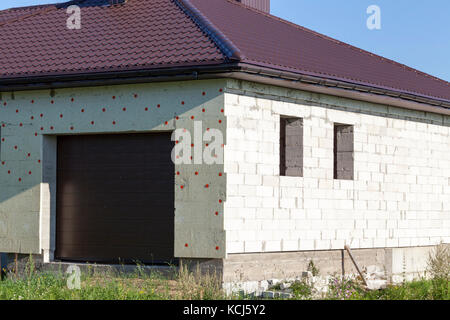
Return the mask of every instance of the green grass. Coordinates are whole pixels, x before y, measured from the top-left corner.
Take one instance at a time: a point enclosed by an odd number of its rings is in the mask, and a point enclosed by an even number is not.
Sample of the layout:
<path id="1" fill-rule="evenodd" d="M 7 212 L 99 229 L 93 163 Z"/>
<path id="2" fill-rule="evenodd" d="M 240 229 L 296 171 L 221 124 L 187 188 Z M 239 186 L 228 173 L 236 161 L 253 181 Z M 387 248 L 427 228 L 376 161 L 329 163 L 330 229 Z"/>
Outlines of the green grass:
<path id="1" fill-rule="evenodd" d="M 343 280 L 335 276 L 330 282 L 328 291 L 322 299 L 335 300 L 450 300 L 450 282 L 445 278 L 422 279 L 395 285 L 389 285 L 384 289 L 370 291 L 364 289 L 360 281 L 351 280 L 347 279 Z M 295 297 L 299 299 L 311 299 L 313 289 L 307 284 L 303 282 L 297 282 L 291 286 Z"/>
<path id="2" fill-rule="evenodd" d="M 67 278 L 53 274 L 42 274 L 20 279 L 15 279 L 11 277 L 0 283 L 0 299 L 5 300 L 142 300 L 140 299 L 148 300 L 167 299 L 165 287 L 158 287 L 158 282 L 148 279 L 140 281 L 138 285 L 132 282 L 128 283 L 127 279 L 119 279 L 91 278 L 83 280 L 81 289 L 69 289 L 67 285 Z"/>
<path id="3" fill-rule="evenodd" d="M 69 275 L 61 271 L 52 273 L 39 273 L 34 271 L 34 266 L 32 261 L 20 278 L 11 273 L 0 283 L 0 300 L 150 300 L 185 299 L 199 300 L 224 299 L 225 297 L 219 283 L 213 275 L 200 277 L 196 273 L 190 272 L 183 268 L 171 277 L 167 277 L 155 272 L 146 275 L 140 267 L 133 273 L 97 273 L 91 270 L 81 274 L 79 289 L 69 289 L 68 282 Z"/>
<path id="4" fill-rule="evenodd" d="M 302 282 L 296 282 L 292 284 L 290 288 L 293 292 L 294 296 L 298 299 L 303 299 L 308 300 L 312 298 L 313 288 L 305 282 L 301 281 Z"/>
<path id="5" fill-rule="evenodd" d="M 389 285 L 386 289 L 373 291 L 360 291 L 353 296 L 352 299 L 361 300 L 450 300 L 449 289 L 449 282 L 444 279 L 439 280 L 418 280 L 411 282 L 407 282 L 400 285 Z"/>
<path id="6" fill-rule="evenodd" d="M 20 279 L 10 276 L 0 283 L 0 300 L 141 300 L 182 299 L 205 300 L 219 300 L 227 298 L 217 285 L 210 281 L 200 281 L 189 274 L 179 275 L 172 280 L 157 276 L 138 276 L 134 275 L 110 276 L 82 275 L 81 289 L 69 289 L 67 285 L 67 276 L 59 274 L 34 274 Z M 336 300 L 450 300 L 449 289 L 449 283 L 446 279 L 435 280 L 419 280 L 395 286 L 389 286 L 385 289 L 376 291 L 365 291 L 355 284 L 344 284 L 344 291 L 332 288 L 324 298 Z M 311 289 L 306 283 L 295 283 L 291 288 L 297 300 L 311 299 Z M 227 297 L 234 299 L 249 299 L 245 296 Z"/>
<path id="7" fill-rule="evenodd" d="M 80 283 L 80 289 L 69 289 L 67 281 L 69 276 L 61 271 L 53 273 L 37 273 L 31 255 L 25 271 L 19 278 L 10 272 L 0 284 L 0 300 L 162 300 L 174 299 L 193 300 L 217 300 L 230 299 L 249 300 L 250 296 L 241 294 L 227 296 L 221 288 L 220 282 L 214 274 L 200 276 L 200 270 L 191 272 L 182 266 L 176 273 L 169 277 L 155 272 L 147 275 L 139 265 L 134 273 L 98 274 L 90 268 L 86 272 L 81 274 Z M 390 285 L 385 289 L 374 291 L 365 290 L 361 283 L 361 279 L 343 279 L 339 276 L 334 277 L 330 280 L 327 293 L 320 298 L 332 300 L 450 300 L 450 250 L 442 244 L 429 256 L 428 273 L 431 279 L 423 279 L 410 282 L 405 282 L 399 285 Z M 317 298 L 314 294 L 314 290 L 307 281 L 293 283 L 290 288 L 295 298 L 301 300 Z"/>

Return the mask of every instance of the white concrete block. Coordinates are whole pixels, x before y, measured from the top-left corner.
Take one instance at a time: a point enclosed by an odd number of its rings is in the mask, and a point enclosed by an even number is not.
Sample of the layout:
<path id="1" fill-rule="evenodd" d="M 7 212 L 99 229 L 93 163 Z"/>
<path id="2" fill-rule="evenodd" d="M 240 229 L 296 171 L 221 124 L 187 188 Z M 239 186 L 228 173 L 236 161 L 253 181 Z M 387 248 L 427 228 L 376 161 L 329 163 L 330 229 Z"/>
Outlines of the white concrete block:
<path id="1" fill-rule="evenodd" d="M 385 116 L 365 114 L 289 102 L 277 101 L 265 98 L 229 97 L 226 102 L 236 107 L 228 106 L 235 116 L 230 116 L 227 150 L 234 154 L 226 158 L 225 169 L 228 185 L 227 196 L 241 196 L 249 199 L 245 203 L 252 206 L 255 222 L 246 226 L 253 226 L 266 234 L 258 236 L 261 241 L 267 241 L 263 247 L 281 250 L 322 250 L 341 247 L 343 242 L 362 248 L 387 246 L 392 247 L 430 244 L 434 241 L 450 236 L 449 226 L 450 217 L 443 215 L 450 207 L 450 155 L 443 151 L 450 148 L 449 131 L 447 127 Z M 279 115 L 304 117 L 304 177 L 279 177 Z M 354 124 L 355 181 L 337 181 L 333 179 L 333 122 Z M 406 115 L 406 111 L 389 108 L 398 117 Z M 237 206 L 241 200 L 232 199 L 230 205 Z M 272 88 L 271 94 L 285 92 Z M 386 112 L 388 108 L 380 108 L 379 113 Z M 288 235 L 283 234 L 282 230 L 289 230 Z M 244 130 L 237 128 L 239 124 Z"/>

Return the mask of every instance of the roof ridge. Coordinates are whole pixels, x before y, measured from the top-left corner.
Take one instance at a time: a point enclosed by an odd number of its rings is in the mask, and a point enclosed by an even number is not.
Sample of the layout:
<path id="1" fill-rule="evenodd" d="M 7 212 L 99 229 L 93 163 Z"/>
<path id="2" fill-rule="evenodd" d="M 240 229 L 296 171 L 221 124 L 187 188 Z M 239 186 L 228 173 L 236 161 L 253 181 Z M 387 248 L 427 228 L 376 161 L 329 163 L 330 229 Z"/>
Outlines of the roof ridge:
<path id="1" fill-rule="evenodd" d="M 404 68 L 427 77 L 431 79 L 445 84 L 450 86 L 450 82 L 411 67 L 388 58 L 373 53 L 336 39 L 330 37 L 305 27 L 286 20 L 268 13 L 261 11 L 237 1 L 233 0 L 225 0 L 232 4 L 240 6 L 256 13 L 260 14 L 277 21 L 284 23 L 312 34 L 319 37 L 329 40 L 343 46 L 345 46 L 353 50 L 358 51 L 384 61 Z"/>
<path id="2" fill-rule="evenodd" d="M 203 31 L 222 52 L 226 57 L 235 60 L 242 60 L 243 56 L 241 52 L 237 46 L 223 33 L 203 14 L 188 0 L 173 0 L 187 16 Z"/>

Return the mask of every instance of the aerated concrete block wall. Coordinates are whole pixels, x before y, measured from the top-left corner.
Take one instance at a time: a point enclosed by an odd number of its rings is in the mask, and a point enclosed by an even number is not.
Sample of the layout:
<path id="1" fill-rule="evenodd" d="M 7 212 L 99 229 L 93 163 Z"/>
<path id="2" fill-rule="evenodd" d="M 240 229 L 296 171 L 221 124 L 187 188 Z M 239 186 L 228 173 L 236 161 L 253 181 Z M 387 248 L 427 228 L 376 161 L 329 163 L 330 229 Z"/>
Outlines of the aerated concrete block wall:
<path id="1" fill-rule="evenodd" d="M 450 117 L 294 90 L 235 80 L 229 80 L 225 97 L 225 114 L 227 118 L 227 143 L 225 151 L 225 171 L 227 175 L 227 201 L 225 205 L 225 225 L 228 254 L 341 249 L 347 244 L 354 248 L 371 248 L 428 246 L 443 242 L 450 243 Z M 280 116 L 303 117 L 304 141 L 303 177 L 279 177 Z M 333 136 L 335 123 L 354 125 L 354 180 L 335 180 L 333 174 Z"/>
<path id="2" fill-rule="evenodd" d="M 225 130 L 226 120 L 223 113 L 224 105 L 223 89 L 226 84 L 225 80 L 209 80 L 81 88 L 1 93 L 0 100 L 1 141 L 0 160 L 0 252 L 25 253 L 40 253 L 45 249 L 50 257 L 54 244 L 54 209 L 55 177 L 51 177 L 56 165 L 56 135 L 171 131 L 184 128 L 190 132 L 192 139 L 188 144 L 194 158 L 194 148 L 199 148 L 201 153 L 211 141 L 205 140 L 205 133 L 212 129 Z M 195 164 L 176 164 L 174 175 L 175 187 L 175 257 L 225 258 L 225 237 L 223 221 L 223 203 L 226 199 L 226 176 L 223 172 L 223 164 L 207 164 L 202 162 Z M 196 121 L 203 127 L 195 135 L 194 128 Z M 217 154 L 221 150 L 211 151 Z"/>

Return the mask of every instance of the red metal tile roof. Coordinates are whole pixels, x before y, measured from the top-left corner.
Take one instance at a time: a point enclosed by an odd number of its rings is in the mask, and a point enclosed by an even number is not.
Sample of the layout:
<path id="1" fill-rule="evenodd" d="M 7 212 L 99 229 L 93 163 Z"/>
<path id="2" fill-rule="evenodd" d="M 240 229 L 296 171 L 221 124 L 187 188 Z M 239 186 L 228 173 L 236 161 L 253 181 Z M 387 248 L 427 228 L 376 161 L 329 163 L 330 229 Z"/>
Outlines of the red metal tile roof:
<path id="1" fill-rule="evenodd" d="M 34 6 L 15 8 L 11 9 L 3 10 L 0 11 L 0 24 L 2 24 L 6 22 L 11 22 L 16 19 L 20 19 L 22 17 L 28 16 L 40 11 L 49 7 L 54 7 L 51 5 L 36 5 L 38 6 Z"/>
<path id="2" fill-rule="evenodd" d="M 0 12 L 0 77 L 6 78 L 44 74 L 55 74 L 92 71 L 99 71 L 136 68 L 156 68 L 165 66 L 208 64 L 222 63 L 225 57 L 217 47 L 172 0 L 130 0 L 124 5 L 104 6 L 109 1 L 101 0 L 75 1 L 81 8 L 81 30 L 70 30 L 65 26 L 69 16 L 66 12 L 68 5 L 57 5 L 12 9 Z"/>
<path id="3" fill-rule="evenodd" d="M 330 79 L 346 81 L 352 83 L 367 85 L 435 98 L 450 100 L 450 83 L 365 51 L 283 20 L 271 15 L 262 13 L 244 6 L 235 1 L 219 0 L 188 0 L 241 51 L 242 61 L 262 66 L 274 68 L 286 71 L 298 72 Z"/>
<path id="4" fill-rule="evenodd" d="M 107 6 L 108 0 L 79 0 L 63 4 L 12 9 L 0 11 L 0 80 L 33 76 L 129 70 L 155 69 L 179 66 L 222 65 L 234 61 L 284 71 L 394 91 L 446 102 L 450 102 L 450 83 L 431 76 L 390 60 L 383 58 L 275 17 L 249 8 L 232 0 L 129 0 L 123 5 Z M 82 30 L 70 30 L 66 28 L 67 13 L 66 9 L 69 4 L 78 4 L 82 10 Z"/>

